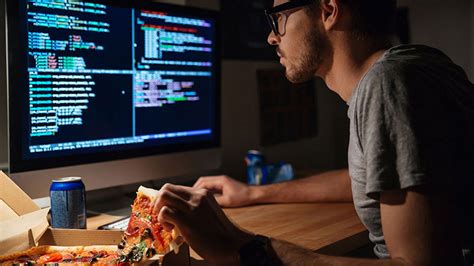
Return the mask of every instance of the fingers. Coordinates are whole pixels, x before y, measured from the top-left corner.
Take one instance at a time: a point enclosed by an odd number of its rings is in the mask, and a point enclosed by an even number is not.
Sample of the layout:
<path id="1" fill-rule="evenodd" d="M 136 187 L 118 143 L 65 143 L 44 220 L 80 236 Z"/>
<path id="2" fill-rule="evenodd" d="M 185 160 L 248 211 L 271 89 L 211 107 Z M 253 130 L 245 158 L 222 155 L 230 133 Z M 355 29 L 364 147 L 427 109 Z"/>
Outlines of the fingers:
<path id="1" fill-rule="evenodd" d="M 166 206 L 165 206 L 163 207 L 162 207 L 158 215 L 158 222 L 162 225 L 165 230 L 170 231 L 174 228 L 174 226 L 178 227 L 179 229 L 180 225 L 178 224 L 180 220 L 178 216 L 178 211 Z"/>
<path id="2" fill-rule="evenodd" d="M 193 188 L 203 188 L 209 190 L 213 192 L 222 193 L 223 188 L 224 184 L 224 177 L 220 176 L 214 176 L 210 177 L 203 177 L 199 178 L 197 182 L 194 184 Z"/>
<path id="3" fill-rule="evenodd" d="M 158 197 L 155 203 L 155 212 L 159 212 L 162 207 L 166 206 L 183 211 L 187 211 L 189 208 L 189 206 L 186 200 L 181 197 L 181 196 L 176 194 L 168 189 L 161 189 Z"/>
<path id="4" fill-rule="evenodd" d="M 160 191 L 168 191 L 173 193 L 179 196 L 183 199 L 185 200 L 189 200 L 192 196 L 193 192 L 191 187 L 182 186 L 178 185 L 175 185 L 167 183 L 168 184 L 163 185 Z"/>
<path id="5" fill-rule="evenodd" d="M 219 179 L 220 180 L 224 177 L 220 176 L 207 176 L 203 177 L 200 177 L 193 186 L 193 188 L 204 188 L 203 185 L 206 184 L 219 183 Z"/>
<path id="6" fill-rule="evenodd" d="M 220 206 L 225 207 L 231 207 L 229 196 L 230 191 L 225 192 L 224 189 L 226 187 L 232 187 L 232 184 L 227 176 L 212 176 L 210 177 L 202 177 L 194 184 L 194 188 L 203 188 L 208 190 L 214 195 L 215 199 Z"/>
<path id="7" fill-rule="evenodd" d="M 175 185 L 170 184 L 166 184 L 160 189 L 160 193 L 155 203 L 154 207 L 156 212 L 158 212 L 158 222 L 162 225 L 165 230 L 170 231 L 175 227 L 181 228 L 180 221 L 184 221 L 183 214 L 189 211 L 191 207 L 188 201 L 191 198 L 192 194 L 191 188 Z"/>
<path id="8" fill-rule="evenodd" d="M 165 184 L 161 189 L 158 197 L 155 203 L 155 211 L 159 211 L 163 206 L 167 206 L 173 209 L 176 209 L 184 213 L 188 212 L 194 207 L 194 203 L 196 196 L 203 195 L 207 195 L 208 190 L 204 189 L 197 189 L 189 187 L 182 186 L 169 184 Z"/>

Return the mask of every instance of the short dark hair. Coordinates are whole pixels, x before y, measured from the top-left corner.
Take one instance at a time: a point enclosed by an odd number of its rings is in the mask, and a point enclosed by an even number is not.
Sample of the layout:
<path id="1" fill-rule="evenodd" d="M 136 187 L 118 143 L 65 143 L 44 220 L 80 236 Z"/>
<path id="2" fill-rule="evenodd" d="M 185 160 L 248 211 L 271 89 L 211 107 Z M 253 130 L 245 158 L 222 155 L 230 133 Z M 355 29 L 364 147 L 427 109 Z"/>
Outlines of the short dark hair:
<path id="1" fill-rule="evenodd" d="M 395 32 L 395 23 L 397 0 L 341 0 L 341 2 L 349 7 L 353 16 L 354 30 L 364 35 L 375 36 L 386 36 Z"/>
<path id="2" fill-rule="evenodd" d="M 359 36 L 365 36 L 378 37 L 387 36 L 395 32 L 395 24 L 397 0 L 340 0 L 342 4 L 346 5 L 351 11 L 353 18 L 353 26 L 352 30 Z M 315 3 L 308 6 L 306 11 L 313 12 L 320 6 L 320 0 L 314 0 Z"/>

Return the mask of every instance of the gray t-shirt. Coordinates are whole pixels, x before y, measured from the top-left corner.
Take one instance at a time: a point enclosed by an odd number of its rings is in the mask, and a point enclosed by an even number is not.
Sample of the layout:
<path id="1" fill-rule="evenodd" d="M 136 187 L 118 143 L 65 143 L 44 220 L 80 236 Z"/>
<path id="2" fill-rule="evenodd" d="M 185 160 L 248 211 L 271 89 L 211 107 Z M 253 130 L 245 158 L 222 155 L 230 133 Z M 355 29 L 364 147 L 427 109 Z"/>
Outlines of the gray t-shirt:
<path id="1" fill-rule="evenodd" d="M 349 166 L 355 208 L 363 224 L 368 228 L 370 240 L 375 244 L 374 251 L 379 258 L 389 258 L 382 231 L 379 198 L 381 192 L 396 189 L 402 189 L 421 185 L 434 187 L 452 188 L 453 194 L 459 193 L 456 200 L 468 208 L 458 207 L 470 219 L 461 234 L 469 235 L 472 246 L 472 206 L 468 205 L 472 199 L 472 183 L 474 172 L 474 87 L 467 78 L 465 72 L 440 51 L 429 47 L 418 45 L 401 45 L 389 49 L 371 68 L 360 81 L 348 102 L 349 106 L 348 115 L 350 119 Z"/>

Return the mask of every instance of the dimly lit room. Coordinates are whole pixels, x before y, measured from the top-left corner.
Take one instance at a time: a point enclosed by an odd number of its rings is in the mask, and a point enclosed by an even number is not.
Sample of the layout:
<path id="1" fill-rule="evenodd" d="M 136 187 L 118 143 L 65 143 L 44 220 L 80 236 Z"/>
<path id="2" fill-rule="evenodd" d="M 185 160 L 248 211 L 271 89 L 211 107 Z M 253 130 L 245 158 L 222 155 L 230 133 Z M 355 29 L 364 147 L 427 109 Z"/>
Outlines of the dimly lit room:
<path id="1" fill-rule="evenodd" d="M 0 205 L 0 265 L 154 265 L 167 266 L 234 265 L 251 266 L 304 265 L 447 265 L 474 266 L 473 250 L 474 108 L 474 0 L 465 0 L 0 0 Z"/>

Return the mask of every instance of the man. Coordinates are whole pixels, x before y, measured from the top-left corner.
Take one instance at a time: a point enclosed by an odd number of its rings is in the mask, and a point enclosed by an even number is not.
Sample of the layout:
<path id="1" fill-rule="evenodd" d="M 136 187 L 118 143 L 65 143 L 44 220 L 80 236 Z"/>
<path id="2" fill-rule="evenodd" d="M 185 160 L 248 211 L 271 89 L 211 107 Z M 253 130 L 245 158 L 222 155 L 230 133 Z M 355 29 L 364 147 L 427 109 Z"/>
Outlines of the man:
<path id="1" fill-rule="evenodd" d="M 167 184 L 162 189 L 156 208 L 159 213 L 159 221 L 168 229 L 176 226 L 190 245 L 209 262 L 224 265 L 463 265 L 462 249 L 472 248 L 472 187 L 474 159 L 474 89 L 463 71 L 438 50 L 423 46 L 400 46 L 389 48 L 390 23 L 396 4 L 390 0 L 275 0 L 273 8 L 266 12 L 273 29 L 267 40 L 276 50 L 290 82 L 303 82 L 317 75 L 349 105 L 348 115 L 350 119 L 349 170 L 333 171 L 301 180 L 261 187 L 249 187 L 228 177 L 203 177 L 191 188 Z M 378 260 L 344 258 L 321 255 L 292 244 L 243 231 L 228 220 L 218 205 L 235 206 L 266 202 L 293 202 L 346 201 L 353 200 L 359 216 L 369 231 Z M 209 191 L 219 191 L 215 199 Z"/>

